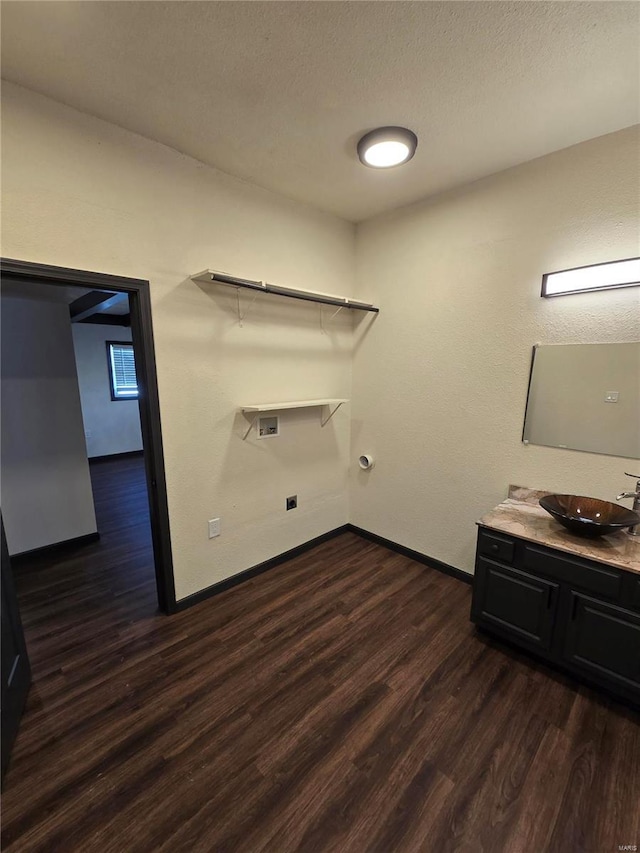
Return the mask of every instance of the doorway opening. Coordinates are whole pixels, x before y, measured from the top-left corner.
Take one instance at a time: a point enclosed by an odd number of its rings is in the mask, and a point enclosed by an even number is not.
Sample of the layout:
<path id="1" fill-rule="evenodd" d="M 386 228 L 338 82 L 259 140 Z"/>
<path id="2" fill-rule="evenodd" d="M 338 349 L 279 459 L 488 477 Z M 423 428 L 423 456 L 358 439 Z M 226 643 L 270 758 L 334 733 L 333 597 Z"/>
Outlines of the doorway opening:
<path id="1" fill-rule="evenodd" d="M 151 541 L 146 544 L 146 561 L 152 555 L 155 574 L 155 591 L 159 611 L 168 614 L 176 611 L 176 604 L 169 527 L 149 288 L 149 281 L 7 259 L 1 259 L 3 292 L 28 299 L 30 294 L 48 292 L 54 302 L 66 302 L 75 332 L 73 336 L 76 356 L 83 347 L 89 360 L 99 359 L 100 381 L 109 382 L 111 407 L 94 406 L 90 389 L 83 394 L 83 375 L 86 385 L 90 371 L 99 369 L 95 365 L 77 363 L 87 455 L 90 465 L 96 511 L 99 516 L 98 535 L 102 524 L 106 538 L 109 531 L 109 547 L 119 549 L 117 557 L 126 563 L 136 550 L 142 555 L 145 545 L 140 536 L 140 521 L 148 520 Z M 88 512 L 76 490 L 77 516 Z M 10 538 L 7 500 L 2 504 L 5 527 Z M 110 430 L 108 421 L 115 411 L 118 415 L 116 428 Z M 35 459 L 32 473 L 37 480 L 37 466 L 45 462 Z M 26 524 L 38 524 L 37 518 L 28 518 Z M 24 552 L 25 547 L 16 547 L 15 552 Z M 5 481 L 8 496 L 11 486 Z M 46 422 L 38 427 L 46 430 Z M 60 414 L 65 407 L 57 407 Z"/>

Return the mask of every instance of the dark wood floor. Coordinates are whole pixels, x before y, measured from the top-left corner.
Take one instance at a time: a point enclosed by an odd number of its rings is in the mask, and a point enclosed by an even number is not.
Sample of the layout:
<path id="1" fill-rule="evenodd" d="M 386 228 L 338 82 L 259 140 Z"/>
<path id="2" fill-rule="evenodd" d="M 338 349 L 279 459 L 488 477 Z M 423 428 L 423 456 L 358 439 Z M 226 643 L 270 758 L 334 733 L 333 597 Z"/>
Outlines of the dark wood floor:
<path id="1" fill-rule="evenodd" d="M 17 570 L 17 583 L 35 679 L 3 795 L 3 840 L 6 851 L 111 852 L 172 851 L 396 853 L 461 851 L 598 853 L 640 843 L 640 731 L 638 714 L 475 633 L 469 622 L 470 587 L 351 534 L 345 535 L 174 617 L 157 615 L 141 464 L 136 460 L 95 465 L 93 478 L 102 541 L 51 563 L 35 560 Z"/>

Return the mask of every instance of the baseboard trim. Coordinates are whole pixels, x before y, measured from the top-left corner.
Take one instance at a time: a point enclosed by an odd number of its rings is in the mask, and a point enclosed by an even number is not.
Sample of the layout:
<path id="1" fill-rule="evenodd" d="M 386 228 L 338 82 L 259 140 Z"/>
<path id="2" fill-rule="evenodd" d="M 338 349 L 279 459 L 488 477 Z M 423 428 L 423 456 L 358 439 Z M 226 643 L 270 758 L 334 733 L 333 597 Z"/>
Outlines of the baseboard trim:
<path id="1" fill-rule="evenodd" d="M 132 451 L 111 454 L 91 457 L 87 457 L 90 464 L 98 462 L 111 461 L 121 459 L 136 457 L 143 457 L 145 451 L 141 450 L 136 450 Z"/>
<path id="2" fill-rule="evenodd" d="M 223 580 L 206 588 L 177 601 L 175 612 L 180 612 L 198 604 L 210 598 L 242 583 L 308 551 L 313 548 L 340 535 L 350 529 L 349 525 L 345 524 L 291 549 L 266 561 Z"/>
<path id="3" fill-rule="evenodd" d="M 467 584 L 472 584 L 473 576 L 450 565 L 372 533 L 349 523 L 347 523 L 255 566 L 241 572 L 177 601 L 174 613 L 184 611 L 273 568 L 304 553 L 309 550 L 346 532 L 352 532 L 370 541 L 383 546 Z"/>
<path id="4" fill-rule="evenodd" d="M 352 524 L 348 524 L 347 529 L 357 534 L 366 539 L 403 555 L 409 558 L 433 568 L 442 573 L 468 584 L 472 584 L 474 576 L 459 569 L 436 559 L 387 539 L 356 526 Z"/>
<path id="5" fill-rule="evenodd" d="M 92 533 L 26 551 L 9 556 L 12 566 L 18 565 L 22 562 L 35 558 L 51 556 L 74 549 L 78 547 L 98 541 L 101 535 L 97 531 Z"/>

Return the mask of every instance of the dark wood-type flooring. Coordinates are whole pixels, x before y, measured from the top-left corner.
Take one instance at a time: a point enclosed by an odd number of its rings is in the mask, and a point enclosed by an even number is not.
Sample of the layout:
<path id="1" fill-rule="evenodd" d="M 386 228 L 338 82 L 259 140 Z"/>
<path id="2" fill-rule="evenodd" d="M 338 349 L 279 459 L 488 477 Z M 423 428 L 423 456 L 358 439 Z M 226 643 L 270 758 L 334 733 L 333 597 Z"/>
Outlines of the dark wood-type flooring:
<path id="1" fill-rule="evenodd" d="M 157 615 L 141 461 L 133 460 L 95 464 L 93 474 L 101 541 L 51 561 L 33 560 L 15 571 L 35 680 L 3 794 L 3 840 L 6 851 L 116 852 L 159 851 L 239 851 L 372 853 L 469 851 L 595 853 L 640 843 L 640 726 L 636 713 L 478 634 L 469 623 L 470 587 L 349 532 L 177 616 Z"/>

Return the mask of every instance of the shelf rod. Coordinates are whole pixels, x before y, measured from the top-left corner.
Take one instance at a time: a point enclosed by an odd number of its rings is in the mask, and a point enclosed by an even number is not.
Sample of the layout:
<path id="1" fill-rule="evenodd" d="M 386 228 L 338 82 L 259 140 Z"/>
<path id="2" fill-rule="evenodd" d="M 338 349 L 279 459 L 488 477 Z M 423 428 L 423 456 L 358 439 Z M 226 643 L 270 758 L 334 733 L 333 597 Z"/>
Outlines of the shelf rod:
<path id="1" fill-rule="evenodd" d="M 240 287 L 306 301 L 337 306 L 354 310 L 359 310 L 378 313 L 380 309 L 368 303 L 360 302 L 343 297 L 319 294 L 297 290 L 263 282 L 242 279 L 222 273 L 207 271 L 206 274 L 211 282 Z M 198 274 L 194 279 L 200 280 L 204 274 Z"/>

